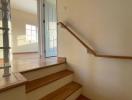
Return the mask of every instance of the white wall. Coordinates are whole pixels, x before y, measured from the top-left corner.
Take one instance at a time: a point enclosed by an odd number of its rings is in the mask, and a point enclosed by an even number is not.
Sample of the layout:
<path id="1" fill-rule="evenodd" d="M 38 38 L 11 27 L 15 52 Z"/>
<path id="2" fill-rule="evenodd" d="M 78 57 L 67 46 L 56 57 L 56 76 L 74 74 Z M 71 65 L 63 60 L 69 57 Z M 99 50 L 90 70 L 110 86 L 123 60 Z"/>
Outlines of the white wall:
<path id="1" fill-rule="evenodd" d="M 26 27 L 25 29 L 26 24 L 34 25 L 37 26 L 37 15 L 30 13 L 25 12 L 20 10 L 12 9 L 12 43 L 13 49 L 12 47 L 13 53 L 24 52 L 37 52 L 38 50 L 38 43 L 30 43 L 27 41 L 26 40 Z"/>
<path id="2" fill-rule="evenodd" d="M 131 34 L 132 30 L 131 26 L 132 22 L 131 18 L 132 14 L 131 10 L 132 8 L 132 1 L 126 0 L 90 0 L 57 0 L 58 4 L 58 21 L 63 21 L 71 24 L 74 29 L 86 40 L 99 52 L 104 54 L 127 55 L 132 56 Z M 73 69 L 75 73 L 75 80 L 83 85 L 84 89 L 83 90 L 83 94 L 93 100 L 132 100 L 132 82 L 131 78 L 132 74 L 132 60 L 109 59 L 105 58 L 97 58 L 87 53 L 86 49 L 75 39 L 65 30 L 59 27 L 58 34 L 58 50 L 59 56 L 63 56 L 67 58 L 70 69 Z"/>

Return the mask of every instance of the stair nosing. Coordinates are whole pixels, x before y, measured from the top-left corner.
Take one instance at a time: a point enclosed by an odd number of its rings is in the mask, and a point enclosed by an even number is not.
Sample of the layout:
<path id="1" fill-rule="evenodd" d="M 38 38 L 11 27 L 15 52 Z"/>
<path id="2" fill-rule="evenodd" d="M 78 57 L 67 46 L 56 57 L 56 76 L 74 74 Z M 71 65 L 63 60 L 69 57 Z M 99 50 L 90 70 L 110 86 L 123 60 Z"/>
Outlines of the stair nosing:
<path id="1" fill-rule="evenodd" d="M 56 81 L 64 78 L 68 76 L 73 74 L 73 72 L 69 70 L 65 70 L 55 73 L 52 74 L 44 77 L 33 80 L 34 81 L 41 79 L 43 79 L 49 77 L 49 76 L 57 74 L 61 72 L 67 71 L 70 72 L 62 77 L 60 77 L 56 79 L 50 81 L 44 84 L 39 85 L 31 89 L 27 90 L 26 89 L 26 93 L 29 93 L 39 88 L 47 85 Z M 33 81 L 29 81 L 26 83 L 31 82 Z"/>
<path id="2" fill-rule="evenodd" d="M 39 67 L 26 70 L 20 71 L 21 74 L 26 74 L 26 73 L 35 71 L 43 69 L 49 68 L 59 65 L 66 64 L 66 61 L 63 62 L 54 64 L 53 64 L 45 66 L 43 66 Z"/>

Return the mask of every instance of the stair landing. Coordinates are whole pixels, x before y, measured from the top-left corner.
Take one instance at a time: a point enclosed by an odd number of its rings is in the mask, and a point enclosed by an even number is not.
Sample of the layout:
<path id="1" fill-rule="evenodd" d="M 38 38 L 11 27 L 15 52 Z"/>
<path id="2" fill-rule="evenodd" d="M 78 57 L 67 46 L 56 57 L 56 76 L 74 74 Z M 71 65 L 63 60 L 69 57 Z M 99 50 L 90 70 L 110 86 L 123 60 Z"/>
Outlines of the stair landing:
<path id="1" fill-rule="evenodd" d="M 52 57 L 40 59 L 39 55 L 34 53 L 32 54 L 28 53 L 30 54 L 15 54 L 13 57 L 14 61 L 13 59 L 13 66 L 11 70 L 13 71 L 11 72 L 19 72 L 23 73 L 38 69 L 49 67 L 51 67 L 51 66 L 65 63 L 66 59 L 62 57 Z"/>
<path id="2" fill-rule="evenodd" d="M 11 69 L 11 76 L 7 77 L 6 78 L 2 77 L 3 73 L 3 70 L 0 70 L 0 81 L 1 79 L 0 86 L 0 92 L 3 92 L 8 90 L 12 88 L 14 88 L 21 85 L 25 84 L 26 80 L 21 74 L 24 73 L 36 70 L 45 68 L 54 66 L 55 65 L 64 64 L 66 61 L 66 59 L 61 57 L 54 57 L 42 59 L 41 60 L 38 54 L 29 54 L 31 53 L 27 54 L 27 53 L 25 54 L 17 54 L 13 55 L 13 57 Z"/>

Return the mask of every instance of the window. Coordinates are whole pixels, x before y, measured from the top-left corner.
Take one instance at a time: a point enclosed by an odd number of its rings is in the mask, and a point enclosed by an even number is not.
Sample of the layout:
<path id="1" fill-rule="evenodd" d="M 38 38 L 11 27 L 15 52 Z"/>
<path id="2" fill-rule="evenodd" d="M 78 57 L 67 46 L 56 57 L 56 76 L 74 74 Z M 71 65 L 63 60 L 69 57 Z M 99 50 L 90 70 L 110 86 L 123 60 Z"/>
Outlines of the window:
<path id="1" fill-rule="evenodd" d="M 26 41 L 29 41 L 30 43 L 34 43 L 38 42 L 38 33 L 37 35 L 38 31 L 37 33 L 37 27 L 33 25 L 26 24 Z"/>

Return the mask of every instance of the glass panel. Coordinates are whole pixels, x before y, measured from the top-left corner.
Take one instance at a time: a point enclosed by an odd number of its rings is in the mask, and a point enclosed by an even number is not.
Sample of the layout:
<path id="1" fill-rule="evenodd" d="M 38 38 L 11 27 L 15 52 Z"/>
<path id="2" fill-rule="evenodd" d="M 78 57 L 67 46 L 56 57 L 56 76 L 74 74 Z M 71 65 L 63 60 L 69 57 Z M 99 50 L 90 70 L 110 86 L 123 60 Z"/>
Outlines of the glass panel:
<path id="1" fill-rule="evenodd" d="M 45 41 L 46 45 L 45 43 L 46 47 L 46 57 L 55 56 L 57 56 L 57 22 L 56 18 L 57 20 L 56 15 L 56 2 L 57 1 L 53 0 L 48 1 L 50 0 L 45 0 Z"/>
<path id="2" fill-rule="evenodd" d="M 26 29 L 31 30 L 32 26 L 31 28 L 31 25 L 26 24 Z"/>
<path id="3" fill-rule="evenodd" d="M 26 30 L 26 40 L 29 41 L 31 40 L 31 30 Z"/>
<path id="4" fill-rule="evenodd" d="M 36 42 L 37 37 L 36 36 L 36 31 L 32 31 L 32 42 Z"/>
<path id="5" fill-rule="evenodd" d="M 49 27 L 52 31 L 52 29 L 56 29 L 56 22 L 49 22 Z"/>
<path id="6" fill-rule="evenodd" d="M 32 30 L 36 31 L 36 26 L 32 26 Z"/>

